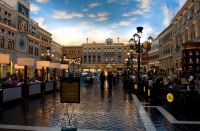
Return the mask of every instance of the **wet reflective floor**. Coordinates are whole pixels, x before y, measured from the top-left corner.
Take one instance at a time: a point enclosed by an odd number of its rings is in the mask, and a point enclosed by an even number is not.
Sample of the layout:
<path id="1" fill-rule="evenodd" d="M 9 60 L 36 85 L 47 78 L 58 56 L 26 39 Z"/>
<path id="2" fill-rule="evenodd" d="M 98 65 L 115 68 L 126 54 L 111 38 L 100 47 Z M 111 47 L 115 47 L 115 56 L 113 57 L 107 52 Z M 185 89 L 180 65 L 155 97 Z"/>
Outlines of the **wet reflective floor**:
<path id="1" fill-rule="evenodd" d="M 121 82 L 116 83 L 112 89 L 108 89 L 106 85 L 104 90 L 100 89 L 100 82 L 96 82 L 92 84 L 82 84 L 81 89 L 81 100 L 80 104 L 74 104 L 76 117 L 78 121 L 78 128 L 83 129 L 107 130 L 118 131 L 133 131 L 137 130 L 141 131 L 145 130 L 144 126 L 137 109 L 133 101 L 133 100 L 127 92 L 123 87 Z M 45 99 L 37 98 L 30 100 L 28 105 L 18 104 L 13 104 L 9 106 L 5 106 L 1 109 L 0 116 L 0 124 L 21 125 L 32 126 L 55 127 L 61 127 L 61 119 L 63 118 L 63 114 L 66 113 L 66 104 L 60 103 L 60 96 L 58 92 L 56 95 L 50 94 L 46 95 Z M 68 108 L 71 109 L 72 105 L 69 105 Z"/>
<path id="2" fill-rule="evenodd" d="M 200 123 L 199 119 L 200 113 L 196 112 L 191 114 L 191 111 L 183 112 L 185 111 L 177 111 L 171 108 L 157 105 L 153 105 L 148 102 L 144 101 L 141 96 L 130 95 L 127 90 L 123 88 L 122 81 L 120 81 L 114 85 L 112 89 L 108 89 L 106 82 L 104 90 L 100 89 L 100 83 L 98 82 L 87 84 L 81 84 L 81 100 L 80 104 L 74 104 L 75 110 L 75 117 L 78 122 L 78 129 L 95 130 L 127 131 L 145 131 L 145 127 L 147 131 L 152 130 L 148 128 L 150 123 L 144 123 L 148 118 L 157 131 L 200 131 Z M 68 117 L 63 115 L 67 113 L 66 106 L 71 113 L 73 105 L 60 103 L 60 95 L 58 91 L 54 96 L 53 93 L 48 94 L 47 93 L 43 100 L 40 96 L 29 100 L 28 104 L 16 103 L 10 103 L 0 108 L 0 131 L 28 131 L 39 130 L 45 128 L 45 131 L 49 131 L 60 130 L 61 126 L 61 121 L 64 116 L 64 118 Z M 138 102 L 142 107 L 141 109 L 138 105 Z M 4 123 L 7 127 L 3 129 Z M 140 102 L 135 100 L 139 98 Z M 146 112 L 142 112 L 143 109 Z"/>

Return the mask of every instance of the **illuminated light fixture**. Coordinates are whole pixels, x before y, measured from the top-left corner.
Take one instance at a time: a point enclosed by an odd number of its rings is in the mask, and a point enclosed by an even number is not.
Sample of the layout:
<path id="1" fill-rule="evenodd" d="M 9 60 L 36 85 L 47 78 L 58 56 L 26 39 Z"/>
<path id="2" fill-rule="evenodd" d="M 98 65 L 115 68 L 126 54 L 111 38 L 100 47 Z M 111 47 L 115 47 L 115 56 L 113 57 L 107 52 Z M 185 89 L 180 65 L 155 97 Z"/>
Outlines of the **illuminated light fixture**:
<path id="1" fill-rule="evenodd" d="M 60 63 L 50 63 L 50 68 L 60 68 Z"/>
<path id="2" fill-rule="evenodd" d="M 60 64 L 60 69 L 68 69 L 68 65 L 66 64 Z"/>
<path id="3" fill-rule="evenodd" d="M 25 66 L 20 66 L 16 64 L 14 64 L 14 68 L 17 69 L 23 69 L 24 67 Z"/>
<path id="4" fill-rule="evenodd" d="M 26 66 L 24 65 L 29 66 L 34 66 L 35 64 L 35 59 L 31 58 L 17 58 L 17 66 Z"/>
<path id="5" fill-rule="evenodd" d="M 9 64 L 10 62 L 10 55 L 6 54 L 0 54 L 0 64 Z"/>
<path id="6" fill-rule="evenodd" d="M 36 61 L 36 66 L 39 70 L 40 69 L 43 67 L 45 68 L 50 67 L 50 61 Z"/>

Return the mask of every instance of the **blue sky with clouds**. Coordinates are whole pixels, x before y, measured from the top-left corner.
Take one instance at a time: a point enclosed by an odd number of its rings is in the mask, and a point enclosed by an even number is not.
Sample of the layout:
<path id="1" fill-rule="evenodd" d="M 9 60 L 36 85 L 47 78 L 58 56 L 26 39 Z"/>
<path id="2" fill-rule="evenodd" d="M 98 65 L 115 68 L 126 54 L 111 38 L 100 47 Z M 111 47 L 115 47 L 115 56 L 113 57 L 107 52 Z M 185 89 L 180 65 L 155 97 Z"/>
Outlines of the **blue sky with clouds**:
<path id="1" fill-rule="evenodd" d="M 117 41 L 117 37 L 119 37 L 121 42 L 128 43 L 128 41 L 136 31 L 136 26 L 142 26 L 144 27 L 142 40 L 145 40 L 149 35 L 156 37 L 163 29 L 169 25 L 170 21 L 176 13 L 182 6 L 186 0 L 29 0 L 30 4 L 31 12 L 31 18 L 37 22 L 38 22 L 40 26 L 52 33 L 53 40 L 63 45 L 80 45 L 86 42 L 86 38 L 89 38 L 89 42 L 104 42 L 106 38 L 111 38 L 115 41 Z"/>

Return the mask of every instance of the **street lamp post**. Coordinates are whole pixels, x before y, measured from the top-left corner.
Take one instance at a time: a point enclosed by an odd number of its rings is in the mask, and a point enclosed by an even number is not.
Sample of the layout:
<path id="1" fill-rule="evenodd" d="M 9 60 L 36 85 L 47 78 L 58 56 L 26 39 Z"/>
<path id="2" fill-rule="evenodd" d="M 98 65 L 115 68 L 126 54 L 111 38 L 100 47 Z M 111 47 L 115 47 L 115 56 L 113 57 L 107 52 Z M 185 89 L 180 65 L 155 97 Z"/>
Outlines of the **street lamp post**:
<path id="1" fill-rule="evenodd" d="M 129 42 L 131 50 L 135 50 L 136 52 L 137 54 L 138 52 L 138 59 L 137 57 L 138 65 L 137 78 L 138 82 L 137 80 L 138 84 L 138 87 L 140 87 L 140 81 L 141 83 L 140 76 L 140 53 L 141 53 L 143 49 L 148 50 L 146 51 L 150 50 L 152 41 L 153 38 L 151 37 L 148 38 L 148 42 L 145 43 L 145 45 L 140 43 L 140 41 L 142 34 L 143 27 L 137 27 L 137 33 L 132 36 L 134 37 L 130 39 Z"/>
<path id="2" fill-rule="evenodd" d="M 114 68 L 115 62 L 114 60 L 112 63 L 113 68 L 113 72 L 114 72 Z"/>
<path id="3" fill-rule="evenodd" d="M 54 59 L 54 55 L 55 54 L 51 53 L 51 51 L 50 47 L 47 47 L 45 53 L 44 51 L 41 55 L 41 59 L 44 60 L 50 61 Z M 48 79 L 48 75 L 49 69 L 47 66 L 46 71 L 47 75 L 47 79 Z M 43 67 L 41 73 L 43 78 L 44 76 L 43 77 L 44 74 L 44 69 Z"/>
<path id="4" fill-rule="evenodd" d="M 125 63 L 127 67 L 126 67 L 128 70 L 128 58 L 125 58 Z"/>
<path id="5" fill-rule="evenodd" d="M 133 50 L 131 50 L 127 52 L 128 60 L 128 61 L 130 65 L 130 70 L 133 71 L 134 58 L 133 55 Z"/>

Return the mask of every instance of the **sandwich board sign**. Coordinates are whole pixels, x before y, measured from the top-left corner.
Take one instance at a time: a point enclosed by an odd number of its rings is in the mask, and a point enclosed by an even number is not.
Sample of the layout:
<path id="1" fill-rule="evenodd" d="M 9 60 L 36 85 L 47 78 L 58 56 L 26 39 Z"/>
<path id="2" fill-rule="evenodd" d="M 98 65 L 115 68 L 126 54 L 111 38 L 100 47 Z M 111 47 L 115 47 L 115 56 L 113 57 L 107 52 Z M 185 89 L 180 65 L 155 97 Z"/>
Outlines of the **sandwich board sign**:
<path id="1" fill-rule="evenodd" d="M 80 103 L 80 78 L 78 77 L 76 78 L 63 78 L 61 79 L 60 94 L 60 99 L 61 103 Z"/>

